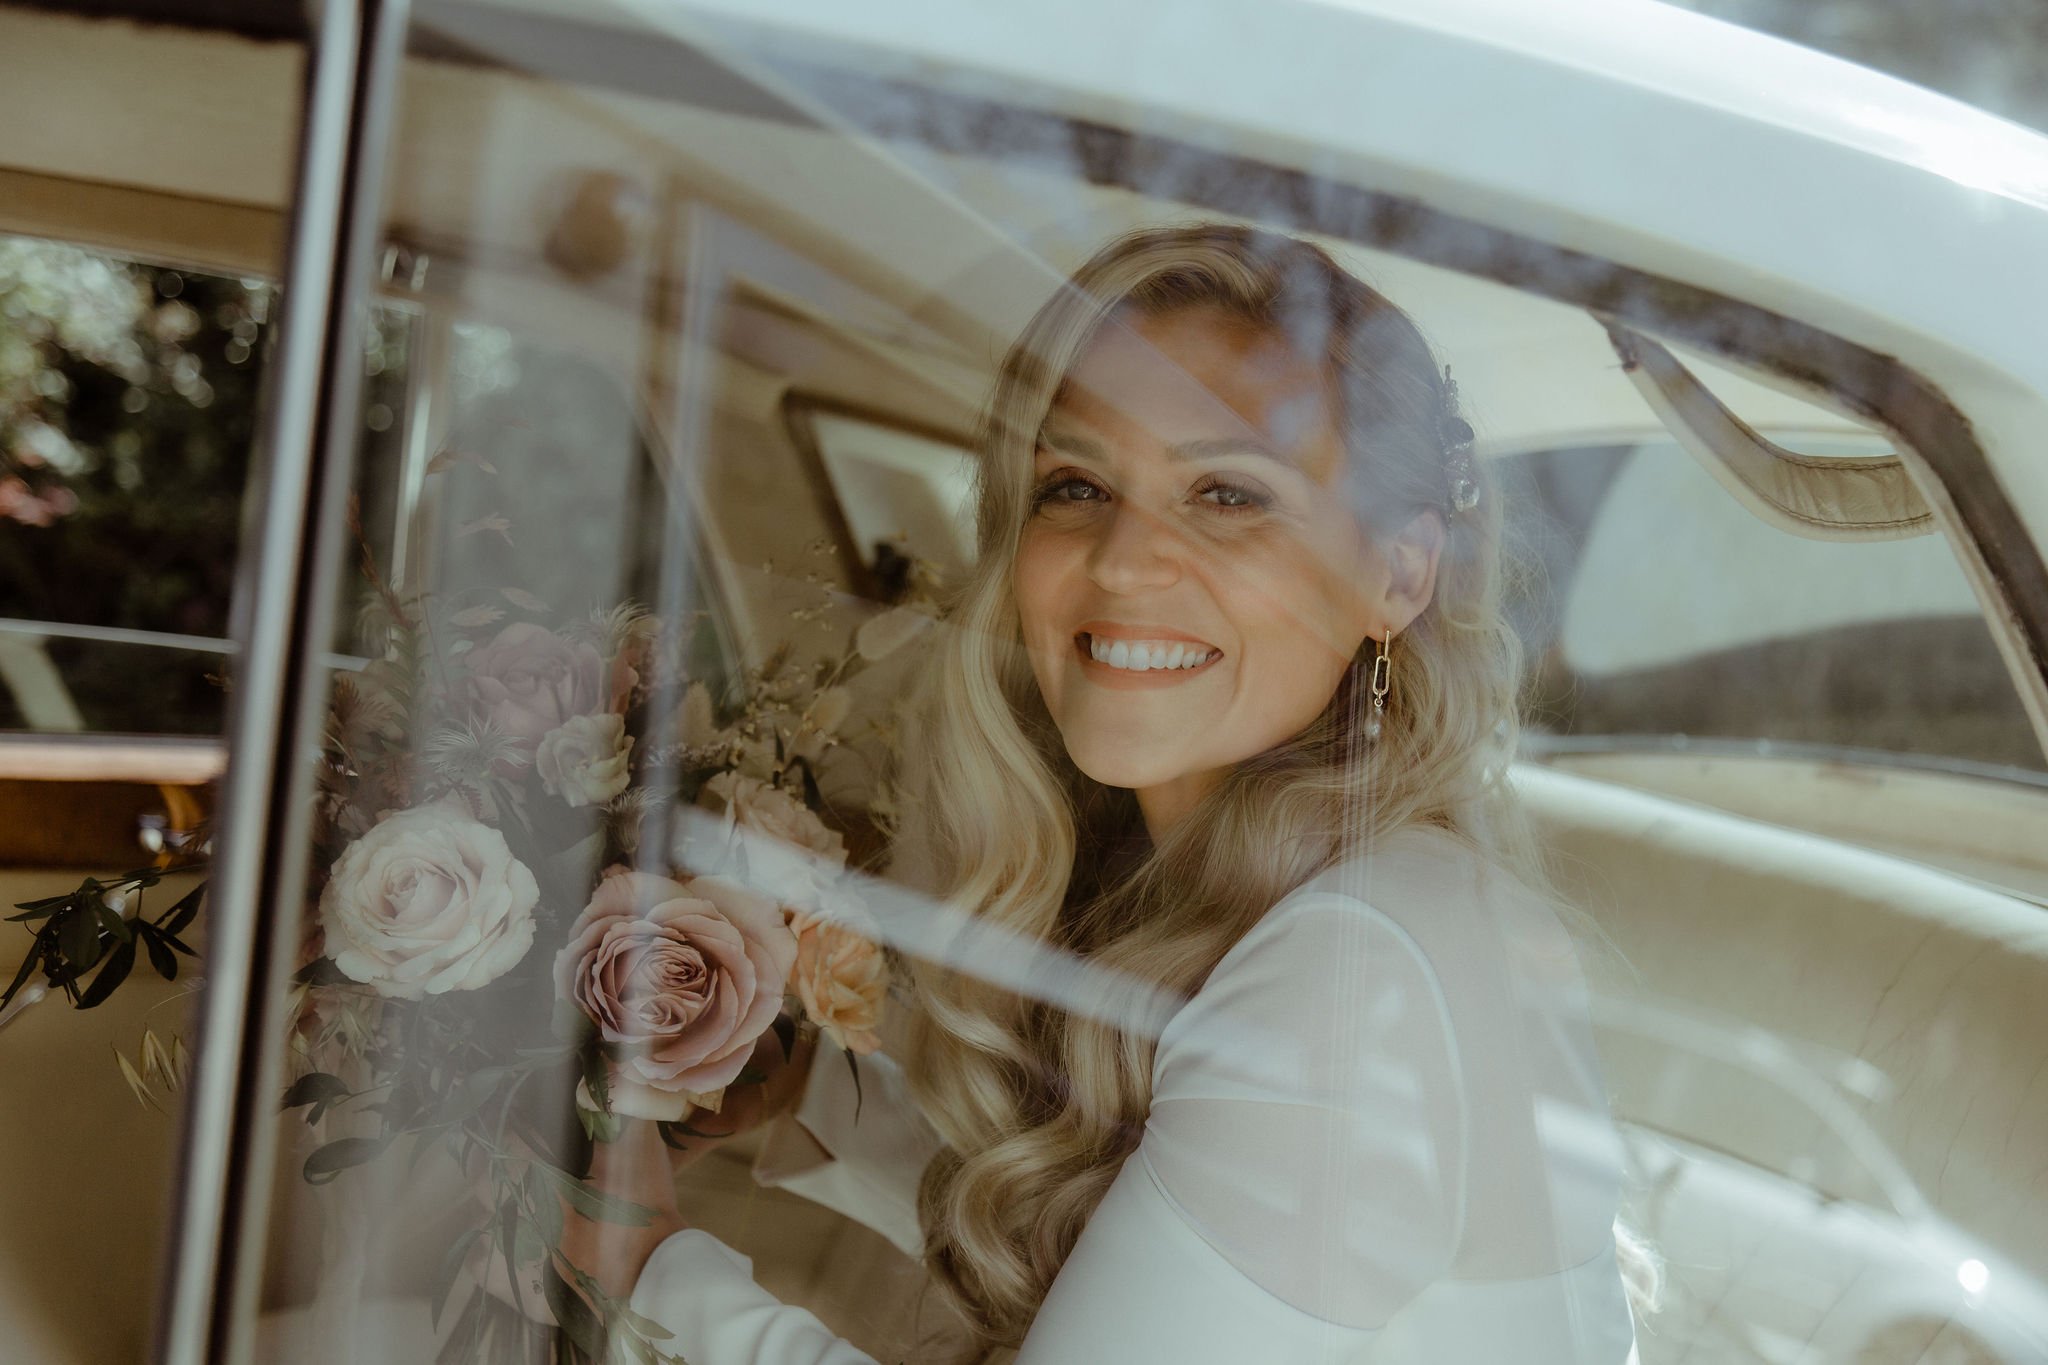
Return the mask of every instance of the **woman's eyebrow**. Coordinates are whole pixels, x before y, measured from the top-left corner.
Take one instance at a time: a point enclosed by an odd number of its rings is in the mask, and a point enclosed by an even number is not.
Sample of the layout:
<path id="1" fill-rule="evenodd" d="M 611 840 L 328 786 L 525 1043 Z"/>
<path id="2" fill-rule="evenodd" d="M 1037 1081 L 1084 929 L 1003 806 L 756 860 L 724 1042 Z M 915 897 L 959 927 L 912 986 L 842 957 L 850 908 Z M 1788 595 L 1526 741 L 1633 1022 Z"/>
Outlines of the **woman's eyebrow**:
<path id="1" fill-rule="evenodd" d="M 1054 428 L 1045 428 L 1040 431 L 1038 438 L 1039 443 L 1062 454 L 1094 463 L 1107 463 L 1107 450 L 1102 444 L 1088 437 Z"/>
<path id="2" fill-rule="evenodd" d="M 1292 468 L 1301 468 L 1301 459 L 1252 434 L 1198 439 L 1180 443 L 1168 449 L 1169 457 L 1178 460 L 1193 461 L 1249 455 L 1274 461 Z"/>
<path id="3" fill-rule="evenodd" d="M 1196 439 L 1172 445 L 1166 452 L 1170 459 L 1189 462 L 1249 455 L 1274 461 L 1292 468 L 1300 468 L 1303 462 L 1298 457 L 1285 453 L 1255 434 L 1246 434 Z M 1103 463 L 1108 459 L 1106 448 L 1099 442 L 1081 434 L 1055 429 L 1044 429 L 1039 436 L 1039 442 L 1050 449 L 1088 462 Z"/>

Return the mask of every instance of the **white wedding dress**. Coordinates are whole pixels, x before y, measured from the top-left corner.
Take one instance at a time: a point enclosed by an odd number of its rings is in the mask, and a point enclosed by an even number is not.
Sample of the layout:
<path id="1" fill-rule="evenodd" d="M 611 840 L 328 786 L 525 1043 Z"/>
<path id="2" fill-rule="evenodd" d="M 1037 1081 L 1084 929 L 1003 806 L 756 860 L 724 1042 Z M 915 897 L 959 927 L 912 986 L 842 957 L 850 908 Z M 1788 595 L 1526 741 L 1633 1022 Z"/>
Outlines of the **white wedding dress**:
<path id="1" fill-rule="evenodd" d="M 1624 1365 L 1635 1342 L 1612 1239 L 1621 1159 L 1588 1026 L 1583 982 L 1568 936 L 1549 908 L 1442 831 L 1405 830 L 1290 895 L 1225 956 L 1206 984 L 1163 1030 L 1154 1061 L 1154 1101 L 1143 1133 L 1059 1273 L 1019 1354 L 1020 1365 L 1103 1361 L 1227 1365 L 1359 1362 L 1371 1365 Z M 804 1309 L 781 1303 L 754 1284 L 748 1259 L 694 1228 L 665 1240 L 639 1277 L 631 1307 L 675 1333 L 662 1347 L 697 1365 L 875 1365 Z M 910 1101 L 900 1070 L 883 1055 L 863 1059 L 861 1115 L 842 1059 L 820 1054 L 795 1117 L 836 1159 L 782 1184 L 865 1222 L 916 1255 L 915 1182 L 936 1141 Z"/>

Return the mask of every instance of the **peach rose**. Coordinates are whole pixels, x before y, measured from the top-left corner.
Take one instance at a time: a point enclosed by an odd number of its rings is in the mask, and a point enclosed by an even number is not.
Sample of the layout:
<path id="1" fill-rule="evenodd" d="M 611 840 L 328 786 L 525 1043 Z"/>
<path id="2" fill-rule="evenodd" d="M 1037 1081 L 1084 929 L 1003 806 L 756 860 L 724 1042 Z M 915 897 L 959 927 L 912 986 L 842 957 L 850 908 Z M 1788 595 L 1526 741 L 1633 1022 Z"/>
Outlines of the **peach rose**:
<path id="1" fill-rule="evenodd" d="M 530 871 L 513 857 L 502 835 L 450 801 L 392 813 L 346 848 L 336 862 L 320 900 L 320 922 L 329 955 L 343 974 L 387 996 L 407 998 L 484 986 L 518 964 L 532 944 L 538 887 Z"/>
<path id="2" fill-rule="evenodd" d="M 600 712 L 608 699 L 604 664 L 593 644 L 568 641 L 538 625 L 522 622 L 506 626 L 493 639 L 461 656 L 468 673 L 468 695 L 472 710 L 493 722 L 530 756 L 548 733 L 571 719 Z"/>
<path id="3" fill-rule="evenodd" d="M 879 945 L 838 921 L 798 911 L 790 923 L 798 946 L 791 984 L 807 1015 L 848 1052 L 865 1055 L 880 1047 L 879 1027 L 889 985 L 887 963 Z"/>
<path id="4" fill-rule="evenodd" d="M 696 1095 L 718 1090 L 736 1078 L 780 1008 L 783 990 L 798 950 L 776 904 L 726 880 L 702 876 L 684 883 L 636 871 L 602 878 L 554 963 L 556 990 L 597 1024 L 602 1038 L 622 1052 L 610 1081 L 611 1110 L 632 1117 L 680 1120 Z"/>

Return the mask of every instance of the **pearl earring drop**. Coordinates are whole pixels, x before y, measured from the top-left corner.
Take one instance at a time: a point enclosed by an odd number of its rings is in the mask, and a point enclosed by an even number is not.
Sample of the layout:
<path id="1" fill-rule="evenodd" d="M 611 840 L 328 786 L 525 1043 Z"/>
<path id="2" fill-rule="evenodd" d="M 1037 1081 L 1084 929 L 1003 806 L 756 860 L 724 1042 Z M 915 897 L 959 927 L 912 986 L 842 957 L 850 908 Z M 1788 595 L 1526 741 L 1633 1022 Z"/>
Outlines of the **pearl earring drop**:
<path id="1" fill-rule="evenodd" d="M 1382 733 L 1385 702 L 1390 689 L 1390 653 L 1393 630 L 1389 627 L 1374 660 L 1370 681 L 1371 710 L 1365 725 L 1366 738 L 1376 741 Z"/>

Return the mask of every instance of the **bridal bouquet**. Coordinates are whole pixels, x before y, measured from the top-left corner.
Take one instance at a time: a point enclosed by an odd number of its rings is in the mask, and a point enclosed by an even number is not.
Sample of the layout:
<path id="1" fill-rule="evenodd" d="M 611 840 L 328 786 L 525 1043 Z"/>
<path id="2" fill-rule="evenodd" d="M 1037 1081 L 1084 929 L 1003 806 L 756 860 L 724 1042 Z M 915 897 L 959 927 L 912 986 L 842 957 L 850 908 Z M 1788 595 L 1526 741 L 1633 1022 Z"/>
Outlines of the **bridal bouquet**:
<path id="1" fill-rule="evenodd" d="M 721 687 L 680 673 L 686 642 L 631 603 L 563 621 L 533 595 L 506 587 L 455 601 L 402 600 L 371 576 L 372 663 L 334 684 L 315 815 L 314 925 L 295 981 L 294 1072 L 285 1101 L 320 1132 L 303 1174 L 318 1185 L 398 1151 L 411 1163 L 437 1144 L 467 1173 L 490 1207 L 446 1253 L 432 1307 L 438 1323 L 454 1285 L 511 1269 L 509 1302 L 476 1291 L 451 1331 L 444 1360 L 498 1359 L 518 1343 L 568 1359 L 661 1361 L 660 1334 L 557 1253 L 565 1204 L 592 1218 L 643 1224 L 649 1215 L 585 1184 L 590 1142 L 613 1139 L 623 1118 L 653 1119 L 672 1144 L 733 1085 L 759 1080 L 759 1048 L 792 1049 L 798 1028 L 821 1029 L 854 1056 L 874 1049 L 891 973 L 844 873 L 848 848 L 819 789 L 816 766 L 851 718 L 850 677 L 918 628 L 919 607 L 873 617 L 838 659 L 798 669 L 786 650 Z M 545 1314 L 518 1300 L 536 1265 Z M 561 1332 L 548 1341 L 534 1318 L 551 1317 Z"/>
<path id="2" fill-rule="evenodd" d="M 372 1201 L 364 1172 L 387 1171 L 386 1197 L 438 1149 L 484 1205 L 440 1256 L 431 1302 L 437 1327 L 458 1284 L 473 1289 L 447 1334 L 441 1360 L 667 1361 L 660 1327 L 632 1313 L 559 1252 L 567 1209 L 597 1220 L 644 1225 L 651 1215 L 587 1184 L 592 1143 L 615 1139 L 625 1118 L 651 1120 L 677 1146 L 731 1086 L 753 1083 L 810 1028 L 834 1038 L 852 1059 L 875 1049 L 892 972 L 847 874 L 847 835 L 862 828 L 824 798 L 817 768 L 850 728 L 854 676 L 929 628 L 936 611 L 928 567 L 897 555 L 900 604 L 868 619 L 836 657 L 801 667 L 787 646 L 753 669 L 688 668 L 703 619 L 663 623 L 632 602 L 569 613 L 516 586 L 402 594 L 384 582 L 364 545 L 363 668 L 334 678 L 313 804 L 307 932 L 293 980 L 286 1107 L 309 1124 L 304 1180 L 338 1185 L 321 1296 L 336 1315 L 360 1288 Z M 126 980 L 139 952 L 167 979 L 192 949 L 180 936 L 204 911 L 203 887 L 149 918 L 141 897 L 167 874 L 158 867 L 18 907 L 35 941 L 0 1004 L 15 1011 L 53 991 L 91 1009 Z M 144 1073 L 168 1090 L 184 1076 L 184 1049 L 145 1037 Z M 867 802 L 865 833 L 886 837 L 887 793 Z M 336 1246 L 353 1237 L 352 1268 L 335 1271 Z M 147 1100 L 142 1074 L 123 1058 L 123 1073 Z M 478 522 L 457 534 L 508 529 Z"/>

